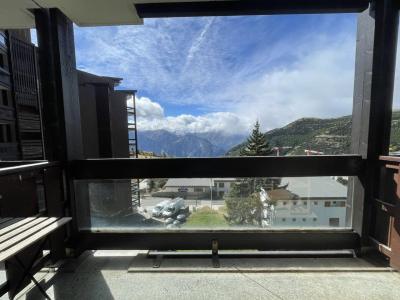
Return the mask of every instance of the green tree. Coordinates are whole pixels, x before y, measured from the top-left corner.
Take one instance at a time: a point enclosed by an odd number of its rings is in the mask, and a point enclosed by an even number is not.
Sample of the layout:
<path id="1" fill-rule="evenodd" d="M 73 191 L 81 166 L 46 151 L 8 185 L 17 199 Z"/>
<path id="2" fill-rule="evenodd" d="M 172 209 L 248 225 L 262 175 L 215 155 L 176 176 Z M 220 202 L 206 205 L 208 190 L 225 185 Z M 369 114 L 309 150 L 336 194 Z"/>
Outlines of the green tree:
<path id="1" fill-rule="evenodd" d="M 153 179 L 149 179 L 148 184 L 148 191 L 151 192 L 155 189 L 156 185 L 154 180 Z"/>
<path id="2" fill-rule="evenodd" d="M 253 129 L 251 134 L 247 140 L 247 145 L 240 152 L 240 156 L 267 156 L 272 154 L 272 150 L 266 138 L 265 134 L 263 134 L 260 130 L 260 125 L 258 121 L 256 121 L 256 122 Z"/>
<path id="3" fill-rule="evenodd" d="M 228 223 L 232 225 L 253 226 L 261 226 L 261 215 L 263 207 L 258 193 L 251 193 L 251 187 L 247 180 L 242 180 L 233 185 L 230 192 L 226 198 L 225 197 L 225 202 L 227 210 L 227 215 L 225 215 L 225 218 Z"/>

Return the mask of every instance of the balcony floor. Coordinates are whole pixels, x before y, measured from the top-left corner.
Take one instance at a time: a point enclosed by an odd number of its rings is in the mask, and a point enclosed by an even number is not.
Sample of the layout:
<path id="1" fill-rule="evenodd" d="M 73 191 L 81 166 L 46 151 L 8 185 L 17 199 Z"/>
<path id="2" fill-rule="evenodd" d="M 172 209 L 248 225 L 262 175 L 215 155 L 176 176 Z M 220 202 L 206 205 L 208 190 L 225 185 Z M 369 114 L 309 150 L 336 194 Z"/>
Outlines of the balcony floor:
<path id="1" fill-rule="evenodd" d="M 234 259 L 220 258 L 221 268 L 217 269 L 213 268 L 210 258 L 165 258 L 159 268 L 153 268 L 153 259 L 147 258 L 145 253 L 137 251 L 96 251 L 84 253 L 79 259 L 69 261 L 60 268 L 56 274 L 45 270 L 37 274 L 37 278 L 41 280 L 52 299 L 211 299 L 357 299 L 400 299 L 400 274 L 375 261 L 352 258 L 251 258 Z M 18 299 L 42 299 L 36 288 L 28 287 L 18 295 Z"/>

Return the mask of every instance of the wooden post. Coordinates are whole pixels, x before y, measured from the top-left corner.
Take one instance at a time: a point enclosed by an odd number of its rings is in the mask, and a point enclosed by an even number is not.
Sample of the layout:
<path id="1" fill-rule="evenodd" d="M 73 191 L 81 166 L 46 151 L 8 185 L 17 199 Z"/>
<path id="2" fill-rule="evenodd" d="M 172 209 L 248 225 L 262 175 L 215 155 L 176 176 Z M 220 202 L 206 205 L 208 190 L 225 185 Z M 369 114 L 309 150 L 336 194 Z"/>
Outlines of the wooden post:
<path id="1" fill-rule="evenodd" d="M 40 76 L 43 98 L 42 97 L 45 156 L 49 161 L 58 161 L 67 162 L 74 159 L 83 158 L 83 153 L 78 83 L 76 66 L 73 24 L 59 9 L 38 9 L 34 10 L 39 49 L 38 59 L 40 68 Z M 66 178 L 64 188 L 64 193 L 73 219 L 72 224 L 72 235 L 76 234 L 78 226 L 75 214 L 74 185 L 72 180 L 66 171 Z M 53 190 L 47 190 L 46 199 L 48 206 L 51 201 L 58 201 L 51 206 L 50 214 L 55 213 L 59 216 L 61 207 L 55 207 L 64 203 L 58 198 L 62 196 Z M 54 237 L 54 241 L 61 241 L 60 237 Z M 50 182 L 50 178 L 45 176 L 46 182 Z M 61 232 L 57 232 L 53 235 L 64 234 Z M 60 179 L 61 174 L 54 174 Z M 61 253 L 58 248 L 57 253 Z"/>
<path id="2" fill-rule="evenodd" d="M 39 59 L 40 73 L 43 95 L 43 116 L 45 148 L 45 152 L 47 160 L 53 160 L 66 161 L 83 157 L 80 115 L 79 96 L 76 65 L 73 26 L 72 22 L 57 9 L 39 9 L 34 11 L 35 17 L 39 48 Z"/>
<path id="3" fill-rule="evenodd" d="M 399 11 L 395 0 L 380 0 L 371 2 L 370 9 L 360 14 L 358 21 L 357 44 L 353 114 L 352 143 L 352 152 L 359 154 L 366 160 L 366 169 L 364 175 L 355 180 L 350 186 L 352 190 L 354 199 L 353 214 L 353 227 L 360 235 L 364 245 L 368 243 L 370 232 L 370 226 L 373 216 L 371 210 L 374 200 L 379 190 L 379 156 L 388 154 L 389 149 L 394 81 Z"/>

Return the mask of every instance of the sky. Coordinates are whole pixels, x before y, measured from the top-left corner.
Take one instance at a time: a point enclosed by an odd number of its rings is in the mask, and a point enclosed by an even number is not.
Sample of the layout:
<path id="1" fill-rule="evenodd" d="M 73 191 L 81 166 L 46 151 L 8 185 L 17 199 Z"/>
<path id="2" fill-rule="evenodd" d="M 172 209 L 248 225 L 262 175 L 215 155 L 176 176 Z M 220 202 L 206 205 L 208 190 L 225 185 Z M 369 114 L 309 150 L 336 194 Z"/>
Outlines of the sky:
<path id="1" fill-rule="evenodd" d="M 144 25 L 83 28 L 75 27 L 75 40 L 77 64 L 79 69 L 101 75 L 124 78 L 119 88 L 137 90 L 138 130 L 165 129 L 180 133 L 218 131 L 228 134 L 247 134 L 257 119 L 264 131 L 283 126 L 302 117 L 328 118 L 352 114 L 356 36 L 356 14 L 324 15 L 257 16 L 151 19 L 145 19 Z"/>

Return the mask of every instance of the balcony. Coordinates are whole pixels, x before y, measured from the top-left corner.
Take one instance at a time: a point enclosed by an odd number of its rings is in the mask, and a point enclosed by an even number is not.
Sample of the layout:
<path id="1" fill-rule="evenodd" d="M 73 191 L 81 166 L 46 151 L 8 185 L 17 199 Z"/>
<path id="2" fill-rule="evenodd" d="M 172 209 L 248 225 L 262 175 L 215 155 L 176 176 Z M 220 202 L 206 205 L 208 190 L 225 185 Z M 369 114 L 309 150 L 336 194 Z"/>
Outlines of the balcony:
<path id="1" fill-rule="evenodd" d="M 0 17 L 0 27 L 20 28 L 36 26 L 39 48 L 24 42 L 16 49 L 18 38 L 0 40 L 1 52 L 16 51 L 20 55 L 12 56 L 10 72 L 0 71 L 0 84 L 12 90 L 14 99 L 7 104 L 26 111 L 15 119 L 20 134 L 8 134 L 11 139 L 2 139 L 0 153 L 6 153 L 0 163 L 0 217 L 0 242 L 6 243 L 0 252 L 5 257 L 0 286 L 0 296 L 14 298 L 41 299 L 46 293 L 53 299 L 130 299 L 135 298 L 254 299 L 338 299 L 400 299 L 398 271 L 400 267 L 399 158 L 389 155 L 399 11 L 397 1 L 337 0 L 293 1 L 227 1 L 214 2 L 142 1 L 129 9 L 122 1 L 102 3 L 102 9 L 94 9 L 88 1 L 62 1 L 51 5 L 44 1 L 14 5 L 0 4 L 0 11 L 8 11 L 10 15 Z M 349 146 L 354 154 L 185 158 L 142 158 L 138 156 L 137 141 L 127 132 L 137 130 L 136 115 L 137 107 L 127 109 L 127 95 L 135 96 L 136 90 L 114 90 L 122 78 L 96 76 L 76 69 L 73 23 L 83 26 L 130 24 L 140 25 L 145 18 L 293 14 L 310 14 L 357 13 L 357 32 L 354 87 Z M 71 223 L 20 249 L 23 262 L 29 262 L 28 272 L 20 272 L 17 258 L 4 255 L 14 243 L 7 223 L 27 218 L 66 218 Z M 133 195 L 140 191 L 143 180 L 163 182 L 156 191 L 145 190 L 136 199 Z M 38 234 L 35 230 L 15 225 L 22 243 Z M 15 160 L 18 151 L 27 159 L 45 156 L 47 160 Z M 40 285 L 34 285 L 22 275 L 32 272 Z M 9 108 L 3 118 L 9 121 L 19 110 Z M 254 188 L 261 180 L 268 188 L 264 190 Z M 85 148 L 94 144 L 93 151 L 85 157 Z M 127 146 L 120 153 L 118 147 L 122 139 Z M 228 183 L 234 185 L 237 193 L 232 193 Z M 308 154 L 322 153 L 310 150 Z"/>
<path id="2" fill-rule="evenodd" d="M 397 299 L 400 295 L 397 287 L 400 282 L 399 274 L 376 262 L 350 258 L 220 258 L 221 268 L 217 270 L 213 268 L 209 258 L 189 258 L 183 259 L 165 258 L 159 268 L 153 268 L 155 259 L 146 257 L 146 251 L 105 251 L 85 252 L 79 259 L 69 261 L 60 268 L 56 274 L 50 270 L 43 270 L 36 276 L 46 288 L 48 293 L 52 299 L 129 299 L 136 298 L 157 299 L 161 298 L 182 299 L 189 297 L 196 299 L 305 299 L 337 299 L 339 290 L 341 297 L 351 299 Z M 41 294 L 29 285 L 21 294 L 20 299 L 41 299 Z M 374 288 L 368 288 L 373 282 Z"/>

